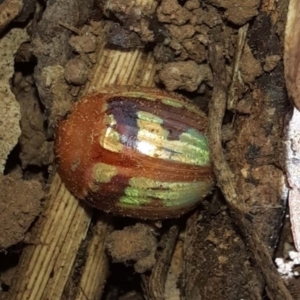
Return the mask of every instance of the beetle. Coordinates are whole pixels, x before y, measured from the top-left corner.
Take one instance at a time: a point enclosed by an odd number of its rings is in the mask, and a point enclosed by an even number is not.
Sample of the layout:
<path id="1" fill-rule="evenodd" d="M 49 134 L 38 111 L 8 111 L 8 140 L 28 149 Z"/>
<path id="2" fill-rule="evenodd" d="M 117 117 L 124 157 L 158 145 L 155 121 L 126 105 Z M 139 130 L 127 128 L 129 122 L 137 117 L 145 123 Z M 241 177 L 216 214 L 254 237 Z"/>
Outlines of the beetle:
<path id="1" fill-rule="evenodd" d="M 58 165 L 58 172 L 66 187 L 78 198 L 101 210 L 123 216 L 148 219 L 161 219 L 178 217 L 194 208 L 200 201 L 210 193 L 214 185 L 214 178 L 209 153 L 207 138 L 207 130 L 208 122 L 205 114 L 184 97 L 155 88 L 136 88 L 124 87 L 107 87 L 101 92 L 84 96 L 75 104 L 71 112 L 66 119 L 60 122 L 56 129 L 55 138 L 55 153 Z"/>

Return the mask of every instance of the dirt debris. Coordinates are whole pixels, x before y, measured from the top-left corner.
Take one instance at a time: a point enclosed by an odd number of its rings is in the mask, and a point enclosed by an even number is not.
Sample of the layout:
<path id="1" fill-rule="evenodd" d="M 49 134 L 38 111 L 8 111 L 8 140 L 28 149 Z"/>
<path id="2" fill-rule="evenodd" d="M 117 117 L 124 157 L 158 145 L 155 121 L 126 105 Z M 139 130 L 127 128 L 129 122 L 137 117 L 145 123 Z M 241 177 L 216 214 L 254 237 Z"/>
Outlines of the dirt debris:
<path id="1" fill-rule="evenodd" d="M 36 89 L 34 84 L 34 80 L 32 75 L 23 76 L 22 72 L 16 72 L 13 81 L 13 91 L 20 106 L 21 116 L 20 127 L 21 125 L 21 135 L 19 139 L 20 152 L 19 156 L 22 168 L 25 169 L 29 166 L 39 166 L 37 167 L 48 166 L 53 160 L 53 141 L 48 140 L 47 131 L 44 123 L 45 119 L 43 109 L 37 95 Z"/>
<path id="2" fill-rule="evenodd" d="M 202 63 L 207 60 L 207 51 L 205 45 L 203 45 L 203 40 L 201 35 L 197 35 L 191 39 L 185 39 L 182 44 L 185 49 L 187 53 L 189 58 L 199 64 L 200 63 Z"/>
<path id="3" fill-rule="evenodd" d="M 0 32 L 13 20 L 19 15 L 22 10 L 23 6 L 23 1 L 21 0 L 5 0 L 4 2 L 0 4 Z"/>
<path id="4" fill-rule="evenodd" d="M 69 60 L 66 65 L 64 71 L 64 76 L 65 78 L 69 84 L 78 85 L 83 85 L 86 81 L 88 77 L 89 69 L 85 62 L 79 58 L 74 58 L 70 60 Z"/>
<path id="5" fill-rule="evenodd" d="M 245 83 L 250 83 L 254 81 L 256 77 L 260 76 L 263 72 L 262 66 L 261 66 L 260 62 L 256 59 L 255 59 L 249 46 L 246 44 L 244 48 L 243 54 L 241 58 L 240 65 L 240 69 L 242 77 Z"/>
<path id="6" fill-rule="evenodd" d="M 263 67 L 264 71 L 269 72 L 275 69 L 281 59 L 282 59 L 280 55 L 270 55 L 266 57 L 264 66 Z"/>
<path id="7" fill-rule="evenodd" d="M 87 18 L 93 1 L 66 1 L 60 0 L 53 2 L 48 2 L 46 9 L 43 13 L 43 17 L 33 32 L 32 41 L 32 50 L 37 59 L 37 64 L 34 70 L 34 78 L 41 101 L 45 108 L 47 114 L 50 114 L 49 123 L 51 126 L 56 123 L 57 119 L 55 106 L 65 106 L 54 102 L 69 102 L 71 107 L 72 97 L 69 92 L 69 87 L 63 75 L 64 71 L 64 67 L 71 56 L 71 47 L 69 44 L 69 40 L 73 32 L 59 24 L 62 21 L 70 26 L 75 27 L 79 25 L 83 25 Z"/>
<path id="8" fill-rule="evenodd" d="M 25 181 L 21 179 L 16 179 L 9 175 L 4 176 L 0 174 L 0 188 L 1 192 L 0 197 L 0 218 L 2 226 L 1 227 L 2 229 L 0 233 L 0 249 L 6 249 L 24 240 L 27 231 L 34 220 L 39 214 L 41 210 L 41 200 L 44 196 L 42 189 L 41 183 L 33 180 L 29 181 Z"/>
<path id="9" fill-rule="evenodd" d="M 192 16 L 191 12 L 187 9 L 181 6 L 177 1 L 178 0 L 163 0 L 157 10 L 157 16 L 159 21 L 163 23 L 171 23 L 177 25 L 183 25 L 187 23 L 188 21 Z"/>
<path id="10" fill-rule="evenodd" d="M 189 22 L 193 25 L 205 25 L 211 28 L 215 27 L 215 26 L 223 24 L 221 15 L 219 14 L 217 9 L 211 6 L 209 6 L 204 9 L 205 8 L 198 8 L 192 11 L 192 16 Z"/>
<path id="11" fill-rule="evenodd" d="M 196 91 L 202 82 L 208 82 L 212 80 L 212 76 L 210 68 L 206 64 L 200 65 L 193 61 L 185 61 L 183 62 L 176 62 L 165 64 L 163 69 L 159 73 L 158 77 L 164 84 L 167 90 L 172 91 L 179 89 L 183 89 L 191 92 Z"/>
<path id="12" fill-rule="evenodd" d="M 103 11 L 106 16 L 114 15 L 121 23 L 123 30 L 115 30 L 115 34 L 126 40 L 129 38 L 135 40 L 134 36 L 130 36 L 130 33 L 125 34 L 124 29 L 135 33 L 139 36 L 141 41 L 145 43 L 149 42 L 153 42 L 155 38 L 155 34 L 154 30 L 150 28 L 153 21 L 151 18 L 154 16 L 156 8 L 158 3 L 155 1 L 147 3 L 143 6 L 141 6 L 135 1 L 109 0 L 104 1 L 99 1 L 98 5 Z M 126 42 L 125 44 L 125 48 L 129 48 Z"/>
<path id="13" fill-rule="evenodd" d="M 161 63 L 165 63 L 173 61 L 175 57 L 175 52 L 169 47 L 162 45 L 156 45 L 153 51 L 153 54 L 157 62 Z"/>
<path id="14" fill-rule="evenodd" d="M 208 2 L 217 7 L 225 9 L 225 17 L 230 21 L 237 25 L 243 25 L 248 21 L 258 14 L 258 9 L 260 4 L 260 0 L 225 0 L 210 0 L 206 2 Z"/>
<path id="15" fill-rule="evenodd" d="M 185 2 L 184 6 L 186 9 L 191 11 L 192 10 L 196 9 L 200 7 L 200 1 L 196 0 L 189 0 Z"/>
<path id="16" fill-rule="evenodd" d="M 109 44 L 117 46 L 123 48 L 127 48 L 142 47 L 142 43 L 137 33 L 121 27 L 118 23 L 114 23 L 112 22 L 109 27 L 107 31 L 107 39 Z"/>
<path id="17" fill-rule="evenodd" d="M 15 98 L 15 96 L 12 92 L 10 82 L 14 73 L 14 57 L 20 45 L 30 38 L 24 29 L 16 29 L 16 28 L 9 31 L 5 36 L 0 39 L 0 100 L 0 152 L 0 173 L 3 173 L 6 161 L 9 154 L 16 145 L 21 132 L 19 123 L 21 118 L 20 107 Z"/>
<path id="18" fill-rule="evenodd" d="M 156 261 L 155 256 L 157 245 L 157 240 L 154 233 L 153 229 L 149 226 L 139 223 L 131 227 L 127 227 L 122 230 L 115 231 L 108 236 L 106 242 L 106 248 L 109 254 L 112 258 L 113 262 L 122 262 L 128 264 L 132 261 L 134 262 L 134 268 L 136 272 L 140 273 L 144 273 L 152 268 Z"/>
<path id="19" fill-rule="evenodd" d="M 190 38 L 195 34 L 195 30 L 193 25 L 188 24 L 180 26 L 179 26 L 171 24 L 170 25 L 166 25 L 166 27 L 172 37 L 172 38 L 176 39 L 179 43 L 188 38 Z"/>
<path id="20" fill-rule="evenodd" d="M 92 35 L 84 35 L 80 36 L 72 36 L 69 40 L 69 44 L 73 47 L 76 52 L 81 53 L 81 52 L 86 53 L 90 53 L 95 51 L 96 49 L 96 37 Z"/>

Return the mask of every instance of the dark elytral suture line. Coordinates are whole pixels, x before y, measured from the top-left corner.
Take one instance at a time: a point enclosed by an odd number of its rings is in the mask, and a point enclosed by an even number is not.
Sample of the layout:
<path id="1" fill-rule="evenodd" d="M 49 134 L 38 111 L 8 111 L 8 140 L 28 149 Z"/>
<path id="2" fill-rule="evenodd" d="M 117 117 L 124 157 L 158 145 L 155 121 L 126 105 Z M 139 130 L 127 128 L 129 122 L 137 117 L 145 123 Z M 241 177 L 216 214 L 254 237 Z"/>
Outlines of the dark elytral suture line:
<path id="1" fill-rule="evenodd" d="M 223 46 L 220 42 L 210 45 L 209 54 L 210 63 L 213 73 L 213 91 L 212 98 L 210 102 L 209 113 L 209 131 L 208 138 L 210 146 L 210 152 L 217 183 L 223 194 L 231 210 L 234 221 L 241 231 L 246 243 L 251 251 L 253 257 L 263 276 L 266 283 L 266 290 L 270 299 L 284 299 L 291 300 L 293 299 L 291 295 L 277 271 L 275 266 L 272 261 L 272 258 L 267 247 L 260 238 L 258 233 L 251 222 L 246 217 L 245 206 L 238 196 L 237 179 L 227 164 L 222 147 L 222 123 L 226 108 L 228 84 L 226 77 L 226 72 L 223 54 Z"/>

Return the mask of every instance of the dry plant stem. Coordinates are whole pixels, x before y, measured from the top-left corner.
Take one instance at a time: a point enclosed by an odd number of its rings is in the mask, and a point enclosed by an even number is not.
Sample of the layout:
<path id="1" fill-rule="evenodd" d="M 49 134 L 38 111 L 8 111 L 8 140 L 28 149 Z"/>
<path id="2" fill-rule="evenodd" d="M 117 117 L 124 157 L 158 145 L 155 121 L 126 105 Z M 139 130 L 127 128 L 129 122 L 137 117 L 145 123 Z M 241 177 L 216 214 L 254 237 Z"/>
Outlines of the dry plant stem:
<path id="1" fill-rule="evenodd" d="M 258 234 L 250 222 L 246 217 L 247 212 L 244 204 L 240 202 L 237 193 L 237 189 L 235 177 L 228 165 L 225 159 L 222 147 L 222 121 L 225 113 L 227 97 L 227 87 L 225 66 L 222 53 L 223 49 L 221 45 L 217 44 L 210 47 L 210 61 L 213 71 L 214 80 L 213 81 L 213 93 L 209 111 L 209 131 L 210 151 L 214 169 L 218 184 L 232 211 L 236 223 L 240 228 L 253 254 L 255 261 L 260 269 L 263 276 L 266 282 L 266 289 L 270 299 L 283 299 L 292 300 L 292 297 L 278 273 L 273 263 L 269 252 L 267 248 L 260 239 Z"/>
<path id="2" fill-rule="evenodd" d="M 59 177 L 56 175 L 53 180 L 50 188 L 49 197 L 49 205 L 34 230 L 35 238 L 37 244 L 26 247 L 23 253 L 17 272 L 20 276 L 16 278 L 16 283 L 12 287 L 12 291 L 10 295 L 10 299 L 42 299 L 45 289 L 51 289 L 54 281 L 56 281 L 62 271 L 69 271 L 76 256 L 68 256 L 78 248 L 81 241 L 85 236 L 91 216 L 88 210 L 83 208 L 78 201 L 74 201 L 74 197 L 66 190 Z M 51 281 L 52 271 L 54 276 Z M 63 290 L 58 285 L 58 289 Z"/>
<path id="3" fill-rule="evenodd" d="M 93 238 L 91 242 L 88 247 L 86 255 L 88 257 L 83 269 L 80 283 L 79 288 L 77 292 L 75 300 L 97 299 L 101 299 L 102 293 L 109 270 L 109 266 L 105 252 L 105 246 L 103 237 L 106 237 L 107 226 L 107 222 L 104 218 L 103 220 L 99 219 L 93 231 Z M 93 298 L 89 297 L 93 296 Z"/>
<path id="4" fill-rule="evenodd" d="M 239 71 L 239 67 L 240 61 L 243 51 L 249 25 L 248 23 L 239 29 L 238 34 L 237 48 L 236 50 L 232 74 L 233 72 L 232 79 L 232 80 L 229 87 L 228 94 L 227 109 L 230 110 L 234 110 L 236 103 L 236 85 L 238 80 L 240 80 Z"/>
<path id="5" fill-rule="evenodd" d="M 73 26 L 70 26 L 70 25 L 63 22 L 59 22 L 59 25 L 67 29 L 68 29 L 74 33 L 78 35 L 82 35 L 81 34 L 80 30 L 79 30 Z"/>
<path id="6" fill-rule="evenodd" d="M 68 280 L 72 282 L 71 273 L 74 262 L 81 243 L 85 239 L 91 218 L 91 213 L 68 192 L 62 183 L 57 173 L 51 183 L 50 194 L 47 202 L 49 204 L 43 216 L 34 229 L 37 245 L 28 246 L 24 251 L 17 272 L 18 276 L 15 283 L 11 288 L 10 299 L 30 299 L 34 300 L 45 299 L 61 299 Z M 109 84 L 120 85 L 135 85 L 154 86 L 153 78 L 155 73 L 154 61 L 152 55 L 144 53 L 142 49 L 125 51 L 106 48 L 103 43 L 97 54 L 98 62 L 91 74 L 90 81 L 82 93 L 89 93 L 100 91 L 102 87 Z M 89 244 L 86 256 L 86 262 L 81 276 L 77 293 L 71 299 L 101 299 L 101 295 L 108 273 L 107 259 L 104 253 L 104 241 L 110 227 L 108 223 L 103 220 L 99 220 L 96 226 L 97 230 Z"/>
<path id="7" fill-rule="evenodd" d="M 179 225 L 173 225 L 166 234 L 163 235 L 161 239 L 160 245 L 163 249 L 149 277 L 143 273 L 142 277 L 145 293 L 148 300 L 165 300 L 165 285 L 169 268 L 179 232 Z"/>

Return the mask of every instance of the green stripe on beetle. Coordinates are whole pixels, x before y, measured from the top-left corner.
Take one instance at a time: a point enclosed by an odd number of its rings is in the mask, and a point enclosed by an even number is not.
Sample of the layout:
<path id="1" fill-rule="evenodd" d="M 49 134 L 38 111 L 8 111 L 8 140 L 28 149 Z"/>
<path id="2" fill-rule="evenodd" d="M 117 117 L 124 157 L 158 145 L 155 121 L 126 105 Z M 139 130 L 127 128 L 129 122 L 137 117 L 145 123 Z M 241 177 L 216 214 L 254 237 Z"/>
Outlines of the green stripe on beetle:
<path id="1" fill-rule="evenodd" d="M 201 166 L 210 164 L 209 148 L 207 138 L 202 134 L 193 129 L 189 129 L 187 133 L 182 133 L 180 136 L 180 141 L 187 144 L 187 152 L 183 153 L 189 157 L 192 164 L 196 164 Z"/>
<path id="2" fill-rule="evenodd" d="M 158 158 L 160 159 L 174 161 L 192 165 L 204 166 L 209 165 L 210 161 L 208 143 L 206 137 L 193 129 L 190 129 L 179 136 L 179 140 L 169 140 L 169 133 L 159 124 L 140 120 L 138 121 L 139 129 L 137 136 L 138 144 L 138 150 L 143 153 L 152 157 Z"/>
<path id="3" fill-rule="evenodd" d="M 125 188 L 124 195 L 119 200 L 121 204 L 129 205 L 133 205 L 140 206 L 138 205 L 148 204 L 154 201 L 161 201 L 160 205 L 165 207 L 172 206 L 179 206 L 187 203 L 191 204 L 195 202 L 199 199 L 199 194 L 207 194 L 211 188 L 207 182 L 162 182 L 142 177 L 137 178 L 131 178 L 129 181 L 129 186 Z"/>
<path id="4" fill-rule="evenodd" d="M 159 124 L 163 124 L 163 120 L 159 117 L 155 115 L 148 112 L 142 111 L 138 111 L 137 113 L 138 119 L 151 122 Z"/>

